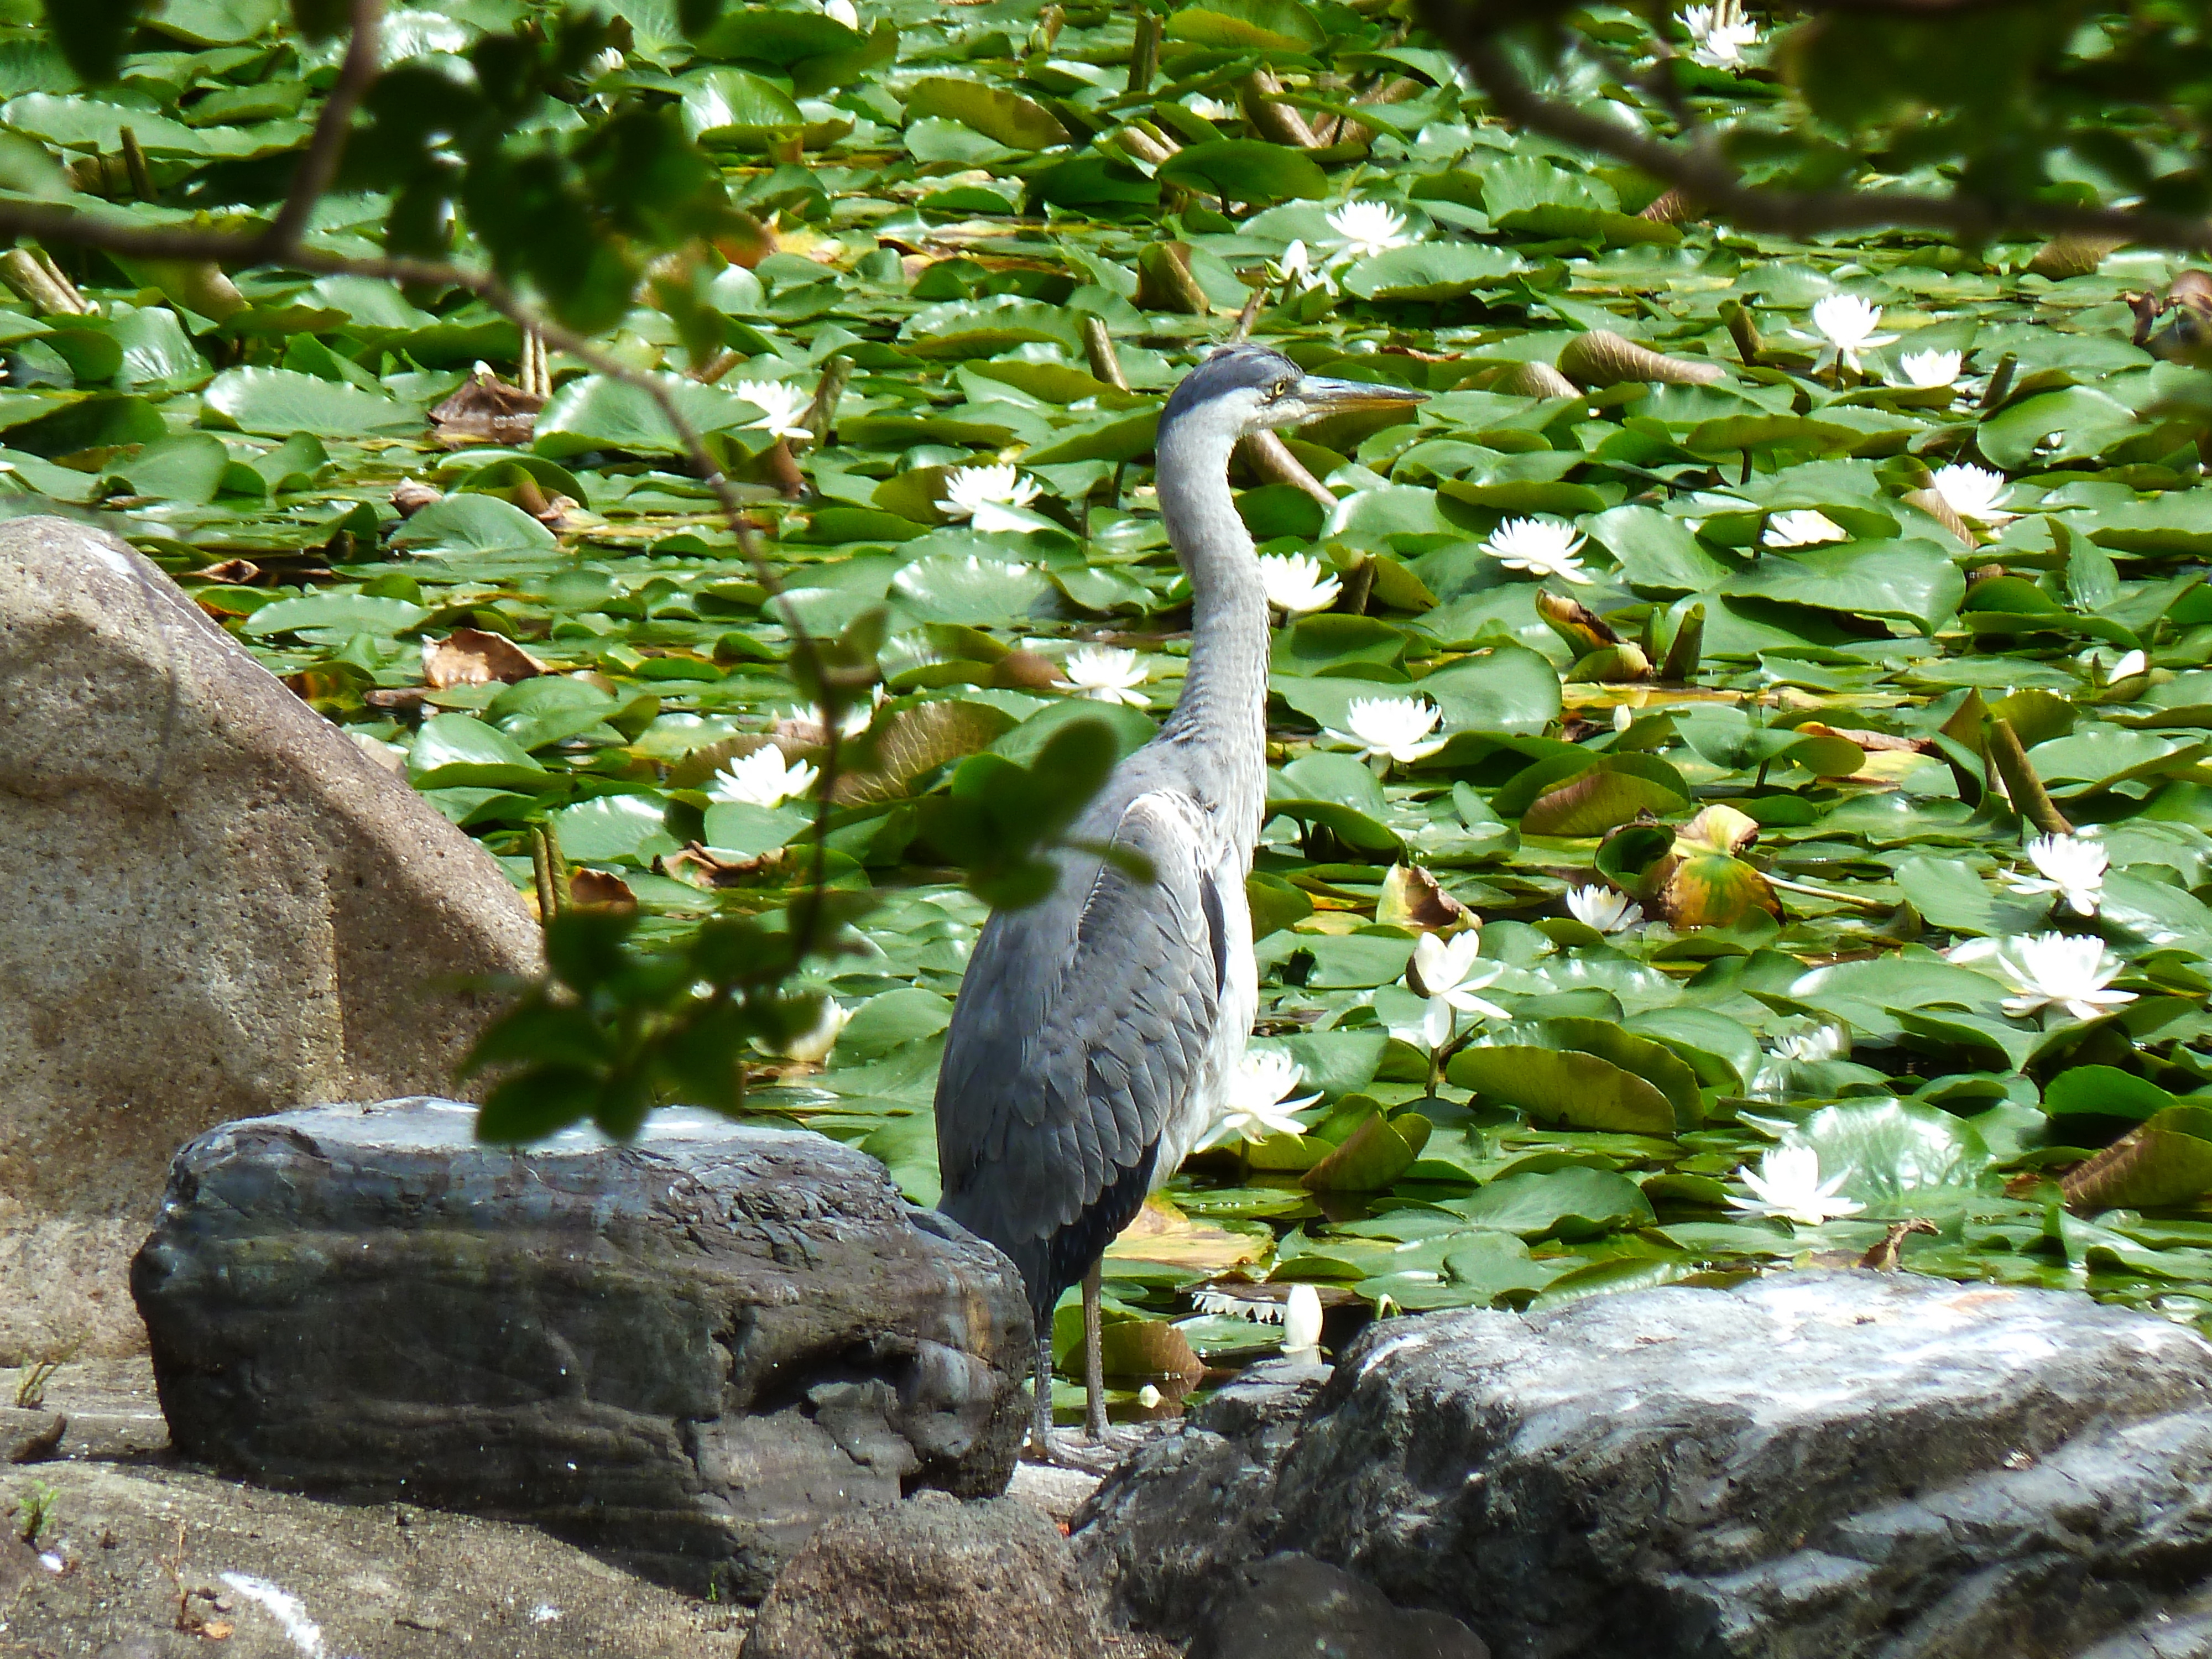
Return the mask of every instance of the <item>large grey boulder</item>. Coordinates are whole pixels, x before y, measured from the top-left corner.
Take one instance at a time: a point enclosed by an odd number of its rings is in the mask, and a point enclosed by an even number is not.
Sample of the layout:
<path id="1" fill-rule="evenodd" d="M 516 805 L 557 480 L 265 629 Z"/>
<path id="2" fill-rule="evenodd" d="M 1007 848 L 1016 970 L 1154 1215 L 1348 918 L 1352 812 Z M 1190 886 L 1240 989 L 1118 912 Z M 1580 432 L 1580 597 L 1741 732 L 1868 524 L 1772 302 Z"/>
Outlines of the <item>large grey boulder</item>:
<path id="1" fill-rule="evenodd" d="M 782 1571 L 760 1609 L 742 1659 L 1099 1659 L 1104 1650 L 1092 1591 L 1079 1579 L 1064 1536 L 1042 1514 L 1012 1498 L 961 1504 L 937 1494 L 924 1494 L 895 1507 L 863 1510 L 826 1522 Z"/>
<path id="2" fill-rule="evenodd" d="M 524 1152 L 476 1145 L 471 1108 L 423 1099 L 301 1110 L 218 1127 L 178 1154 L 159 1224 L 133 1263 L 132 1286 L 149 1331 L 161 1401 L 178 1452 L 262 1484 L 356 1499 L 404 1500 L 540 1525 L 664 1582 L 751 1601 L 825 1517 L 929 1486 L 969 1497 L 1003 1490 L 1019 1449 L 1033 1338 L 1018 1273 L 994 1249 L 902 1199 L 877 1161 L 817 1135 L 736 1124 L 700 1112 L 663 1112 L 627 1147 L 577 1130 Z"/>
<path id="3" fill-rule="evenodd" d="M 0 1364 L 46 1354 L 131 1352 L 141 1340 L 122 1277 L 177 1146 L 210 1125 L 319 1099 L 376 1097 L 452 1088 L 452 1069 L 488 1016 L 483 997 L 453 984 L 463 976 L 536 972 L 541 957 L 536 927 L 512 885 L 483 849 L 261 667 L 150 562 L 115 539 L 60 519 L 27 516 L 0 523 Z"/>
<path id="4" fill-rule="evenodd" d="M 2201 1626 L 2212 1578 L 2212 1346 L 2186 1328 L 2070 1295 L 1877 1274 L 1790 1273 L 1722 1291 L 1675 1287 L 1582 1301 L 1536 1316 L 1480 1310 L 1385 1322 L 1364 1333 L 1310 1401 L 1188 1430 L 1139 1454 L 1079 1514 L 1078 1550 L 1126 1617 L 1152 1627 L 1192 1628 L 1231 1570 L 1281 1552 L 1301 1552 L 1346 1569 L 1398 1605 L 1462 1619 L 1503 1659 L 1935 1659 L 1935 1656 L 2161 1656 L 2209 1653 Z"/>

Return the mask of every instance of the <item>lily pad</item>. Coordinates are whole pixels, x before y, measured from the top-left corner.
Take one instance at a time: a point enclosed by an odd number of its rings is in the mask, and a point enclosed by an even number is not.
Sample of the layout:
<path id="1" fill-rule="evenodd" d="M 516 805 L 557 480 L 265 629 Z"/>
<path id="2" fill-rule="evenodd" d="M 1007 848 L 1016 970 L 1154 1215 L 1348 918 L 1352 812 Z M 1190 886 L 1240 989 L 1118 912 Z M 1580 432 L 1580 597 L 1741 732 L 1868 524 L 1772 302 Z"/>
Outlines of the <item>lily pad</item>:
<path id="1" fill-rule="evenodd" d="M 424 423 L 421 412 L 395 400 L 346 383 L 281 368 L 245 368 L 222 370 L 202 395 L 206 413 L 238 431 L 278 436 L 301 432 L 331 438 L 419 431 Z"/>

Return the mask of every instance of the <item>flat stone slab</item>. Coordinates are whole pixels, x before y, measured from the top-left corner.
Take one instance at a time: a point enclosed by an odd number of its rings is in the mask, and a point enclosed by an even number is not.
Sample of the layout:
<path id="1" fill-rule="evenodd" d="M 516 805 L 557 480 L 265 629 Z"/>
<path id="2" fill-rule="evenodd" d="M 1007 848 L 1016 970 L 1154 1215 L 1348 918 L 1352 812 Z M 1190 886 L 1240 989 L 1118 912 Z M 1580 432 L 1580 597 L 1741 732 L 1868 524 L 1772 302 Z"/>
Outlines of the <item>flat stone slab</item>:
<path id="1" fill-rule="evenodd" d="M 1199 1624 L 1225 1573 L 1283 1551 L 1306 1553 L 1352 1571 L 1399 1605 L 1458 1617 L 1504 1659 L 1935 1659 L 1935 1656 L 2212 1655 L 2200 1626 L 2212 1584 L 2212 1346 L 2189 1329 L 2069 1295 L 1865 1273 L 1787 1273 L 1724 1291 L 1674 1287 L 1589 1299 L 1537 1316 L 1474 1310 L 1381 1322 L 1362 1335 L 1318 1390 L 1255 1384 L 1224 1392 L 1186 1431 L 1141 1451 L 1078 1515 L 1077 1549 L 1129 1619 L 1172 1631 Z"/>
<path id="2" fill-rule="evenodd" d="M 533 1528 L 405 1505 L 351 1505 L 259 1489 L 192 1469 L 70 1460 L 0 1471 L 0 1653 L 20 1659 L 738 1659 L 750 1614 L 740 1604 L 701 1601 L 641 1579 Z M 16 1543 L 23 1502 L 37 1493 L 47 1516 L 33 1549 Z"/>
<path id="3" fill-rule="evenodd" d="M 927 1486 L 974 1497 L 1005 1489 L 1023 1433 L 1032 1336 L 1018 1274 L 998 1251 L 900 1196 L 877 1161 L 817 1135 L 740 1125 L 701 1112 L 662 1112 L 630 1146 L 576 1130 L 523 1152 L 475 1144 L 473 1109 L 440 1099 L 307 1109 L 218 1127 L 178 1153 L 158 1225 L 133 1262 L 132 1287 L 149 1332 L 161 1401 L 178 1453 L 266 1486 L 352 1498 L 411 1502 L 539 1525 L 665 1582 L 755 1601 L 823 1517 Z"/>

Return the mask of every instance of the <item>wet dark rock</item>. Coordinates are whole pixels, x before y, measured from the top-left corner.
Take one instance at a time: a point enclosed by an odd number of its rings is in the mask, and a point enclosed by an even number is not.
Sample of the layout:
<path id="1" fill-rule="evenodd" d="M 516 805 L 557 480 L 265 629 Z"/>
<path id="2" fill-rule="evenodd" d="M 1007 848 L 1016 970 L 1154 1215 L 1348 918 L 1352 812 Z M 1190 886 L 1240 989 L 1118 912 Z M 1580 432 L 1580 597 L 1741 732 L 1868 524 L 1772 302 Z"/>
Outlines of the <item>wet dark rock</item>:
<path id="1" fill-rule="evenodd" d="M 1009 1498 L 962 1504 L 933 1492 L 894 1507 L 858 1510 L 827 1522 L 784 1570 L 762 1605 L 744 1651 L 744 1659 L 1094 1659 L 1104 1650 L 1092 1593 L 1079 1577 L 1065 1539 L 1048 1520 L 1025 1504 Z"/>
<path id="2" fill-rule="evenodd" d="M 1382 1322 L 1361 1335 L 1287 1432 L 1280 1413 L 1239 1424 L 1203 1413 L 1184 1433 L 1140 1451 L 1085 1506 L 1075 1546 L 1123 1619 L 1176 1634 L 1203 1629 L 1231 1574 L 1285 1551 L 1308 1554 L 1354 1574 L 1400 1608 L 1425 1608 L 1460 1619 L 1504 1659 L 1863 1659 L 2006 1654 L 2125 1659 L 2200 1653 L 2212 1585 L 2212 1346 L 2186 1328 L 2066 1295 L 1874 1273 L 1782 1274 L 1724 1291 L 1677 1287 L 1586 1300 L 1534 1316 L 1476 1310 Z"/>
<path id="3" fill-rule="evenodd" d="M 1231 1570 L 1216 1589 L 1188 1653 L 1188 1659 L 1489 1659 L 1487 1648 L 1460 1622 L 1439 1613 L 1397 1608 L 1376 1589 L 1337 1567 L 1303 1554 L 1287 1553 Z"/>
<path id="4" fill-rule="evenodd" d="M 159 1226 L 133 1262 L 132 1287 L 147 1323 L 162 1407 L 179 1453 L 264 1485 L 358 1500 L 403 1500 L 539 1525 L 665 1583 L 755 1601 L 823 1518 L 930 1486 L 970 1497 L 1004 1489 L 1022 1436 L 1031 1335 L 1018 1276 L 1003 1256 L 937 1215 L 905 1204 L 875 1160 L 816 1135 L 741 1126 L 699 1113 L 664 1113 L 629 1147 L 576 1131 L 523 1152 L 476 1145 L 472 1109 L 440 1100 L 314 1108 L 218 1127 L 178 1154 Z"/>
<path id="5" fill-rule="evenodd" d="M 1088 1577 L 1110 1595 L 1117 1617 L 1140 1628 L 1188 1635 L 1202 1620 L 1227 1569 L 1270 1553 L 1254 1528 L 1268 1518 L 1273 1475 L 1307 1412 L 1332 1374 L 1326 1366 L 1279 1360 L 1254 1365 L 1187 1417 L 1182 1431 L 1149 1443 L 1117 1468 L 1074 1515 L 1070 1537 Z"/>

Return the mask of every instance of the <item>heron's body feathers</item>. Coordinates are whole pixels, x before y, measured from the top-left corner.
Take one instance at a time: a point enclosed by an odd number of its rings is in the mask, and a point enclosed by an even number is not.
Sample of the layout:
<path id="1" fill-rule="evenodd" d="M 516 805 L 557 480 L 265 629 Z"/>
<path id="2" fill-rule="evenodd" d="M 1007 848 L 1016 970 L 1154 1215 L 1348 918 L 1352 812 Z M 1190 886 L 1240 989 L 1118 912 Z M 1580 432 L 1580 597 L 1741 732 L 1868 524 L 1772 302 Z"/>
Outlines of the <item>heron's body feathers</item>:
<path id="1" fill-rule="evenodd" d="M 1068 838 L 1115 846 L 1151 864 L 1151 882 L 1097 854 L 1061 850 L 1055 891 L 1038 905 L 993 916 L 969 963 L 939 1074 L 938 1126 L 945 1211 L 1010 1252 L 1036 1293 L 1055 1297 L 1133 1218 L 1148 1189 L 1171 1174 L 1212 1121 L 1256 1009 L 1257 989 L 1244 885 L 1258 803 L 1233 827 L 1177 776 L 1176 745 L 1165 737 L 1127 758 Z M 1088 1247 L 1073 1266 L 1043 1259 Z"/>
<path id="2" fill-rule="evenodd" d="M 1055 890 L 1036 906 L 994 914 L 977 942 L 947 1036 L 935 1102 L 944 1211 L 1006 1252 L 1022 1272 L 1042 1331 L 1061 1291 L 1079 1277 L 1214 1121 L 1243 1050 L 1258 1000 L 1246 882 L 1264 808 L 1269 619 L 1261 568 L 1226 478 L 1231 453 L 1241 436 L 1299 423 L 1332 410 L 1419 396 L 1307 375 L 1280 353 L 1243 343 L 1217 352 L 1179 384 L 1162 413 L 1154 477 L 1164 524 L 1193 584 L 1192 641 L 1182 696 L 1157 737 L 1122 761 L 1067 836 L 1067 842 L 1126 848 L 1152 866 L 1150 882 L 1096 854 L 1060 849 Z"/>

